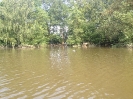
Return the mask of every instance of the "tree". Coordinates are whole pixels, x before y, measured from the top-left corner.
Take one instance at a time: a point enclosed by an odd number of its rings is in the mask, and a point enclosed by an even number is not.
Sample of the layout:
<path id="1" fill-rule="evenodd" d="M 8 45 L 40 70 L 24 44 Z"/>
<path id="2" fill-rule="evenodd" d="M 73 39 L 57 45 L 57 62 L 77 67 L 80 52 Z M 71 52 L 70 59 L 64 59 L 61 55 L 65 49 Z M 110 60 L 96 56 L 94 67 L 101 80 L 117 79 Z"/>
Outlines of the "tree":
<path id="1" fill-rule="evenodd" d="M 81 10 L 79 6 L 76 2 L 77 1 L 71 3 L 74 3 L 72 4 L 71 4 L 71 8 L 72 8 L 69 14 L 69 22 L 68 20 L 69 26 L 69 33 L 68 40 L 67 41 L 69 45 L 71 45 L 80 44 L 82 41 L 81 37 L 83 33 L 83 28 L 82 27 L 85 21 L 84 16 L 82 12 L 82 8 Z"/>
<path id="2" fill-rule="evenodd" d="M 53 1 L 49 0 L 43 0 L 43 8 L 46 12 L 47 11 L 49 17 L 49 21 L 47 21 L 47 28 L 48 32 L 49 32 L 49 37 L 53 37 L 51 36 L 50 35 L 53 35 L 53 33 L 57 35 L 60 35 L 60 40 L 62 41 L 58 41 L 63 44 L 63 43 L 67 42 L 66 41 L 67 32 L 66 34 L 67 30 L 68 29 L 66 29 L 68 25 L 67 26 L 67 21 L 69 14 L 68 7 L 65 1 L 63 0 L 53 0 L 55 1 L 51 0 Z M 49 42 L 52 42 L 52 38 L 50 38 Z"/>
<path id="3" fill-rule="evenodd" d="M 40 37 L 44 38 L 44 34 L 46 34 L 45 28 L 46 28 L 44 19 L 45 20 L 47 18 L 47 14 L 39 8 L 37 10 L 34 4 L 33 0 L 3 0 L 2 2 L 2 6 L 0 6 L 0 8 L 1 14 L 0 14 L 3 26 L 2 30 L 1 31 L 2 36 L 1 39 L 3 41 L 3 45 L 6 46 L 12 47 L 13 46 L 18 46 L 22 44 L 29 43 L 35 44 L 33 42 L 36 44 L 39 44 L 41 40 L 37 37 L 40 36 Z M 37 42 L 36 38 L 40 40 Z M 37 31 L 39 30 L 40 32 Z M 35 36 L 36 35 L 37 35 L 39 36 Z M 34 39 L 35 41 L 33 41 Z"/>
<path id="4" fill-rule="evenodd" d="M 37 46 L 43 43 L 52 43 L 57 44 L 61 43 L 63 44 L 67 42 L 69 45 L 82 44 L 83 42 L 87 42 L 92 43 L 96 45 L 106 46 L 110 46 L 115 45 L 121 43 L 127 44 L 128 43 L 132 43 L 133 41 L 133 32 L 132 34 L 133 28 L 133 1 L 131 0 L 53 0 L 9 0 L 3 0 L 0 4 L 0 26 L 1 24 L 0 31 L 0 42 L 1 46 L 6 46 L 11 47 L 28 44 Z"/>

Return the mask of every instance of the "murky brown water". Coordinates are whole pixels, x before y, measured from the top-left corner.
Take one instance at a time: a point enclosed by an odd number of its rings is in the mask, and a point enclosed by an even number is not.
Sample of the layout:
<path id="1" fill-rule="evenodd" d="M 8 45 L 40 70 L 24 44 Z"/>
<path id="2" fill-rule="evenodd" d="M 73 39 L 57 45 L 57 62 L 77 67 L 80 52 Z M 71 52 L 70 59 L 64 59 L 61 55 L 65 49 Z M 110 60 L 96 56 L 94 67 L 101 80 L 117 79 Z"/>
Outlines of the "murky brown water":
<path id="1" fill-rule="evenodd" d="M 0 48 L 0 99 L 133 99 L 133 51 L 128 49 L 121 49 L 101 48 L 81 49 L 83 48 L 75 49 L 69 48 L 65 49 L 59 48 L 53 49 L 15 49 L 17 50 L 10 49 L 4 50 Z"/>

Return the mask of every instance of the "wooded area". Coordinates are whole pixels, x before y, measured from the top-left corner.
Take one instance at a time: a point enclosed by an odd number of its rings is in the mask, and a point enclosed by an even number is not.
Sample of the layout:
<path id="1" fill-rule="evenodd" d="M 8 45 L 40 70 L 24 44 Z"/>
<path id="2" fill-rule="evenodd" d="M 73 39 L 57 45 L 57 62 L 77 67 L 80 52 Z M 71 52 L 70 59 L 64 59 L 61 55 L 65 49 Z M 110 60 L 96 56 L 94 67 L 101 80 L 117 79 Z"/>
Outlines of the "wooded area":
<path id="1" fill-rule="evenodd" d="M 24 45 L 32 45 L 36 46 L 44 44 L 57 44 L 80 45 L 85 42 L 87 42 L 100 46 L 116 46 L 120 44 L 125 45 L 133 43 L 133 1 L 131 0 L 2 0 L 0 3 L 0 46 L 7 47 L 16 47 Z"/>

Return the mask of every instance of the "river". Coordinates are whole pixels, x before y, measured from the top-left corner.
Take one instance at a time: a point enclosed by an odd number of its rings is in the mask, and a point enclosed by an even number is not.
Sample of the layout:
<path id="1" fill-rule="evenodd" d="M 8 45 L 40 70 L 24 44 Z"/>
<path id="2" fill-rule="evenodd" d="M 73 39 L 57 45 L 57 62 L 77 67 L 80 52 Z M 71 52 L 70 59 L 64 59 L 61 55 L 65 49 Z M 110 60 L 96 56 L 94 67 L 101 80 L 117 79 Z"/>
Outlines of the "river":
<path id="1" fill-rule="evenodd" d="M 133 99 L 133 50 L 124 48 L 90 48 L 86 49 L 80 48 L 45 48 L 43 49 L 0 49 L 0 99 Z"/>

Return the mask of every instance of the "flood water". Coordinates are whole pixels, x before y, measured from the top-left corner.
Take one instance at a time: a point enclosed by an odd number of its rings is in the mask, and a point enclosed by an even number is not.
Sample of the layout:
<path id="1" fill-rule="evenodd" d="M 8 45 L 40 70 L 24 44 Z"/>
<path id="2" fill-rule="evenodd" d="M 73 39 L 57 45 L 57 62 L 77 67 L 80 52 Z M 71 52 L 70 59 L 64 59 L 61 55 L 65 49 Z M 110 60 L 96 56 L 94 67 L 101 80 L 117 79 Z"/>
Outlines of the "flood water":
<path id="1" fill-rule="evenodd" d="M 0 49 L 0 99 L 133 99 L 133 50 L 124 48 L 90 48 L 86 49 L 80 48 L 64 48 L 66 49 L 60 48 L 46 48 L 42 49 Z"/>

